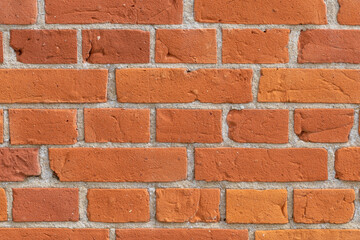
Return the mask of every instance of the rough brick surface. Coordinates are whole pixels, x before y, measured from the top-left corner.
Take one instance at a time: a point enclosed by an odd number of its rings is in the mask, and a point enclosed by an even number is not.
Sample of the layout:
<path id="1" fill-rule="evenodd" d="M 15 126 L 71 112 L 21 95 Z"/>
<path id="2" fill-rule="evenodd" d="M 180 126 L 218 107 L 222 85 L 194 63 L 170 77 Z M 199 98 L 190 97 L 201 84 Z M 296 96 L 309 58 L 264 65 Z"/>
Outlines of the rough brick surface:
<path id="1" fill-rule="evenodd" d="M 162 29 L 156 31 L 156 54 L 155 61 L 161 63 L 216 63 L 217 59 L 216 30 L 214 29 L 191 29 L 187 30 L 179 29 Z"/>
<path id="2" fill-rule="evenodd" d="M 92 148 L 58 148 L 60 149 L 50 148 L 49 153 L 50 166 L 57 175 L 61 181 L 120 182 L 164 182 L 185 180 L 187 172 L 187 157 L 185 148 Z"/>
<path id="3" fill-rule="evenodd" d="M 102 0 L 76 0 L 78 1 L 68 0 L 59 1 L 57 0 L 45 0 L 46 18 L 46 23 L 76 24 L 97 23 L 118 23 L 141 24 L 182 24 L 183 0 L 152 0 L 142 1 L 126 0 L 122 1 Z"/>
<path id="4" fill-rule="evenodd" d="M 12 109 L 9 111 L 10 125 L 10 132 L 11 144 L 17 145 L 22 144 L 73 144 L 77 142 L 76 110 L 46 109 Z"/>
<path id="5" fill-rule="evenodd" d="M 310 240 L 314 239 L 321 240 L 340 240 L 344 239 L 349 240 L 355 240 L 359 239 L 360 235 L 360 230 L 346 229 L 298 229 L 294 230 L 285 230 L 263 231 L 255 231 L 255 240 L 295 240 L 293 239 Z"/>
<path id="6" fill-rule="evenodd" d="M 150 138 L 150 113 L 149 109 L 84 109 L 85 140 L 87 142 L 121 142 L 144 143 L 149 142 Z"/>
<path id="7" fill-rule="evenodd" d="M 88 203 L 87 214 L 90 221 L 99 222 L 145 222 L 149 221 L 150 217 L 149 200 L 149 192 L 145 189 L 90 189 L 87 195 Z"/>
<path id="8" fill-rule="evenodd" d="M 106 102 L 107 70 L 88 70 L 44 69 L 0 69 L 0 103 L 75 103 L 98 102 Z"/>
<path id="9" fill-rule="evenodd" d="M 332 143 L 341 142 L 347 142 L 349 139 L 349 135 L 354 123 L 354 109 L 296 109 L 294 113 L 294 130 L 301 140 L 309 142 L 320 142 L 324 143 L 328 142 Z"/>
<path id="10" fill-rule="evenodd" d="M 338 0 L 339 6 L 339 11 L 337 16 L 337 20 L 339 24 L 348 25 L 360 25 L 360 17 L 358 13 L 360 9 L 360 5 L 358 1 L 356 0 Z"/>
<path id="11" fill-rule="evenodd" d="M 83 61 L 91 63 L 102 63 L 106 64 L 111 63 L 148 63 L 150 56 L 150 33 L 145 31 L 137 30 L 82 30 L 82 47 Z"/>
<path id="12" fill-rule="evenodd" d="M 23 63 L 46 64 L 77 63 L 77 45 L 76 30 L 11 30 L 10 46 L 13 48 L 17 56 L 17 60 Z"/>
<path id="13" fill-rule="evenodd" d="M 221 118 L 221 110 L 181 109 L 158 109 L 156 112 L 156 140 L 159 142 L 171 142 L 194 143 L 217 143 L 222 141 Z"/>
<path id="14" fill-rule="evenodd" d="M 79 198 L 78 189 L 62 188 L 15 188 L 13 191 L 13 206 L 12 211 L 13 221 L 18 222 L 29 222 L 42 221 L 46 222 L 51 221 L 51 222 L 60 221 L 79 221 L 79 211 L 78 207 L 79 203 Z"/>
<path id="15" fill-rule="evenodd" d="M 14 181 L 24 181 L 26 177 L 40 175 L 41 171 L 38 156 L 38 149 L 28 148 L 0 148 L 0 182 L 7 181 L 5 182 Z"/>
<path id="16" fill-rule="evenodd" d="M 186 69 L 158 69 L 160 68 L 148 69 L 118 69 L 116 72 L 116 77 L 117 97 L 119 102 L 126 103 L 188 103 L 196 101 L 204 103 L 247 103 L 252 101 L 251 83 L 252 81 L 252 70 L 248 69 L 202 69 L 190 72 L 187 72 Z"/>
<path id="17" fill-rule="evenodd" d="M 163 222 L 216 222 L 220 221 L 220 213 L 219 209 L 220 201 L 220 189 L 188 189 L 171 188 L 167 189 L 156 189 L 156 217 L 158 221 Z"/>
<path id="18" fill-rule="evenodd" d="M 294 189 L 294 221 L 298 223 L 337 223 L 337 224 L 349 222 L 353 217 L 355 209 L 354 203 L 355 199 L 355 194 L 354 190 L 348 189 Z"/>
<path id="19" fill-rule="evenodd" d="M 231 110 L 227 117 L 227 122 L 229 129 L 229 138 L 236 142 L 245 143 L 288 143 L 288 134 L 289 110 L 279 110 L 247 109 L 243 110 Z"/>
<path id="20" fill-rule="evenodd" d="M 267 190 L 248 190 L 230 189 L 226 189 L 226 223 L 255 223 L 280 224 L 288 222 L 287 203 L 287 191 L 283 189 Z"/>
<path id="21" fill-rule="evenodd" d="M 259 102 L 281 102 L 304 103 L 360 103 L 360 70 L 340 69 L 262 69 L 259 86 L 258 99 Z"/>
<path id="22" fill-rule="evenodd" d="M 347 148 L 342 148 L 338 149 L 335 153 L 335 164 L 336 178 L 347 181 L 360 181 L 360 173 L 358 169 L 360 168 L 360 148 L 356 147 L 349 147 Z"/>
<path id="23" fill-rule="evenodd" d="M 37 16 L 37 0 L 4 0 L 0 2 L 0 24 L 9 24 L 7 25 L 15 24 L 22 25 L 33 24 L 36 22 Z"/>
<path id="24" fill-rule="evenodd" d="M 285 1 L 278 0 L 266 1 L 266 2 L 257 0 L 255 1 L 249 1 L 237 0 L 225 2 L 221 0 L 195 0 L 195 20 L 200 22 L 219 23 L 244 24 L 326 24 L 326 7 L 323 0 L 299 0 Z"/>
<path id="25" fill-rule="evenodd" d="M 195 179 L 207 181 L 256 182 L 287 182 L 318 181 L 327 180 L 328 176 L 327 171 L 327 151 L 323 149 L 297 148 L 287 149 L 273 149 L 229 148 L 195 148 Z"/>
<path id="26" fill-rule="evenodd" d="M 7 219 L 7 201 L 6 194 L 4 189 L 0 188 L 0 221 L 6 221 Z"/>
<path id="27" fill-rule="evenodd" d="M 223 63 L 287 63 L 289 60 L 288 47 L 290 29 L 273 29 L 262 31 L 258 29 L 223 29 L 222 32 L 223 37 L 222 58 Z"/>

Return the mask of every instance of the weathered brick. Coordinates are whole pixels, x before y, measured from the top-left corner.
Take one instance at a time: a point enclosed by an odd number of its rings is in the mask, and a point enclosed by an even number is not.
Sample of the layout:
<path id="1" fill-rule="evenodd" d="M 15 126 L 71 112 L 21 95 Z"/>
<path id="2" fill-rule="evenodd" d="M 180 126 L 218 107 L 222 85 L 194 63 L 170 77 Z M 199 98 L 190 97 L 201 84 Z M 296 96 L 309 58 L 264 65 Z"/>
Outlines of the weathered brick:
<path id="1" fill-rule="evenodd" d="M 38 156 L 38 149 L 30 148 L 0 148 L 0 181 L 24 181 L 26 177 L 40 175 L 41 171 Z"/>
<path id="2" fill-rule="evenodd" d="M 45 0 L 46 19 L 46 23 L 71 24 L 105 23 L 117 23 L 140 24 L 181 24 L 183 16 L 183 0 L 148 0 L 144 1 L 124 0 L 120 1 L 106 0 L 64 0 L 60 1 L 56 0 Z"/>
<path id="3" fill-rule="evenodd" d="M 15 188 L 13 191 L 13 206 L 12 211 L 13 221 L 18 222 L 30 222 L 41 221 L 45 222 L 66 221 L 79 221 L 79 193 L 78 189 L 68 188 Z"/>
<path id="4" fill-rule="evenodd" d="M 287 202 L 287 191 L 284 189 L 258 190 L 246 189 L 248 190 L 232 189 L 226 189 L 226 223 L 237 223 L 278 224 L 288 223 Z"/>
<path id="5" fill-rule="evenodd" d="M 225 2 L 222 0 L 195 0 L 195 4 L 194 8 L 195 14 L 195 20 L 199 22 L 218 23 L 243 24 L 313 24 L 327 24 L 326 13 L 326 6 L 324 0 L 300 0 L 284 1 L 280 0 L 264 1 L 250 1 L 236 0 Z"/>
<path id="6" fill-rule="evenodd" d="M 197 101 L 205 103 L 247 103 L 252 101 L 251 83 L 252 81 L 252 70 L 248 69 L 202 69 L 190 72 L 187 72 L 186 69 L 170 69 L 148 68 L 146 69 L 120 69 L 116 70 L 116 77 L 117 97 L 119 102 L 144 103 L 187 103 Z"/>
<path id="7" fill-rule="evenodd" d="M 222 32 L 223 36 L 222 55 L 222 62 L 225 63 L 287 63 L 289 60 L 288 46 L 290 29 L 271 29 L 263 31 L 256 29 L 223 29 Z"/>
<path id="8" fill-rule="evenodd" d="M 98 102 L 106 102 L 107 94 L 107 70 L 97 70 L 54 69 L 0 69 L 0 103 L 75 103 Z"/>
<path id="9" fill-rule="evenodd" d="M 170 188 L 168 189 L 156 189 L 156 219 L 161 222 L 216 222 L 220 221 L 220 214 L 219 210 L 220 200 L 220 189 L 190 189 Z"/>
<path id="10" fill-rule="evenodd" d="M 87 196 L 88 202 L 87 214 L 89 221 L 100 222 L 122 222 L 146 222 L 150 220 L 149 197 L 149 192 L 145 189 L 89 189 Z"/>
<path id="11" fill-rule="evenodd" d="M 360 148 L 358 147 L 349 147 L 347 148 L 342 148 L 338 149 L 335 153 L 335 164 L 336 178 L 347 181 L 360 181 L 360 171 L 359 173 L 360 165 Z"/>
<path id="12" fill-rule="evenodd" d="M 10 136 L 11 144 L 73 144 L 77 142 L 76 110 L 68 109 L 9 109 L 10 129 Z"/>
<path id="13" fill-rule="evenodd" d="M 221 118 L 222 110 L 213 110 L 191 109 L 157 109 L 156 114 L 156 140 L 159 142 L 171 142 L 194 143 L 215 143 L 222 142 Z"/>
<path id="14" fill-rule="evenodd" d="M 281 102 L 304 103 L 360 103 L 360 70 L 344 69 L 277 69 L 262 69 L 259 86 L 258 99 L 259 102 Z"/>
<path id="15" fill-rule="evenodd" d="M 108 64 L 113 63 L 148 63 L 150 59 L 150 33 L 146 31 L 136 30 L 108 30 L 82 30 L 82 53 L 84 62 Z"/>
<path id="16" fill-rule="evenodd" d="M 291 230 L 283 230 L 261 231 L 255 231 L 255 240 L 293 240 L 297 239 L 306 240 L 347 240 L 358 240 L 360 237 L 360 230 L 350 229 L 295 229 Z"/>
<path id="17" fill-rule="evenodd" d="M 360 25 L 360 15 L 358 14 L 360 10 L 360 5 L 359 1 L 355 0 L 338 0 L 339 6 L 340 7 L 338 12 L 337 19 L 338 23 L 344 25 Z"/>
<path id="18" fill-rule="evenodd" d="M 328 176 L 327 169 L 327 150 L 318 148 L 314 149 L 308 148 L 272 149 L 239 148 L 195 148 L 195 179 L 201 181 L 260 182 L 295 182 L 318 181 L 327 180 Z"/>
<path id="19" fill-rule="evenodd" d="M 294 113 L 294 128 L 295 132 L 301 140 L 309 142 L 320 142 L 324 143 L 328 142 L 332 143 L 341 142 L 348 142 L 350 132 L 352 128 L 354 121 L 354 109 L 296 109 Z"/>
<path id="20" fill-rule="evenodd" d="M 0 188 L 0 221 L 6 221 L 7 219 L 7 201 L 6 194 L 4 189 Z"/>
<path id="21" fill-rule="evenodd" d="M 2 0 L 4 1 L 0 1 L 0 24 L 15 25 L 23 25 L 32 24 L 36 23 L 37 13 L 37 0 Z"/>
<path id="22" fill-rule="evenodd" d="M 242 110 L 231 110 L 227 117 L 227 123 L 229 127 L 229 138 L 236 142 L 247 143 L 288 143 L 288 133 L 289 111 L 287 110 L 273 109 L 275 110 L 255 109 L 244 109 Z"/>
<path id="23" fill-rule="evenodd" d="M 161 63 L 217 63 L 217 52 L 216 33 L 216 29 L 160 29 L 156 31 L 156 50 L 155 61 Z"/>
<path id="24" fill-rule="evenodd" d="M 184 180 L 187 176 L 187 156 L 185 148 L 58 148 L 60 149 L 49 148 L 49 157 L 51 169 L 55 172 L 61 181 L 107 182 L 167 182 Z"/>
<path id="25" fill-rule="evenodd" d="M 350 189 L 294 189 L 294 221 L 298 223 L 337 223 L 337 224 L 349 222 L 353 217 L 355 208 L 354 206 L 355 194 L 354 190 Z"/>

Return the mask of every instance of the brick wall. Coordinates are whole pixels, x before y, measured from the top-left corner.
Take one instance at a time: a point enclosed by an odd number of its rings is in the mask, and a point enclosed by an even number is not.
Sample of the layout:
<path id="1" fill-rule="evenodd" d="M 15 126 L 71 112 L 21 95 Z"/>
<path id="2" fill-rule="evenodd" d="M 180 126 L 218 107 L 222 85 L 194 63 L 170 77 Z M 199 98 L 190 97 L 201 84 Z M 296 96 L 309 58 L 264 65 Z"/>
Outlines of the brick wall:
<path id="1" fill-rule="evenodd" d="M 360 2 L 355 0 L 232 0 L 0 0 L 0 240 L 64 240 L 136 240 L 140 239 L 167 240 L 199 239 L 204 240 L 360 240 L 359 220 L 360 142 L 359 129 L 360 71 Z"/>

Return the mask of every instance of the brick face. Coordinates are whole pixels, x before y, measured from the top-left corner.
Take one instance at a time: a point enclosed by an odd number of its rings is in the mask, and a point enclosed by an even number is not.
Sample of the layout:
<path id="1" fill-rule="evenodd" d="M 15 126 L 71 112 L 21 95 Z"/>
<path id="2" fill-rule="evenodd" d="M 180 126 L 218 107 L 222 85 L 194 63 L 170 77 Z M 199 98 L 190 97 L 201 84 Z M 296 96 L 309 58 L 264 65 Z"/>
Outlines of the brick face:
<path id="1" fill-rule="evenodd" d="M 37 14 L 37 1 L 35 0 L 7 0 L 5 1 L 1 1 L 0 4 L 0 24 L 15 25 L 22 25 L 33 24 L 36 22 Z"/>
<path id="2" fill-rule="evenodd" d="M 6 221 L 7 219 L 7 201 L 6 194 L 4 189 L 0 188 L 0 221 Z"/>

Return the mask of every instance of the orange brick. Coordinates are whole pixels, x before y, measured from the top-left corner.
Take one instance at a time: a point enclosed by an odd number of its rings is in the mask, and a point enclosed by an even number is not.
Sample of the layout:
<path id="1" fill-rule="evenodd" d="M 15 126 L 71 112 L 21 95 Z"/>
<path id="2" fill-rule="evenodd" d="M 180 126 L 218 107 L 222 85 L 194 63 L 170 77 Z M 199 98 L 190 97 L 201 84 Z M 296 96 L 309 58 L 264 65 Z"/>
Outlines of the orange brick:
<path id="1" fill-rule="evenodd" d="M 88 202 L 88 209 L 87 207 L 88 217 L 89 221 L 100 222 L 122 222 L 146 222 L 150 220 L 149 199 L 149 192 L 145 189 L 89 189 L 87 196 Z"/>
<path id="2" fill-rule="evenodd" d="M 178 181 L 186 179 L 187 175 L 187 154 L 185 148 L 58 148 L 60 149 L 49 148 L 49 157 L 51 169 L 55 172 L 61 181 L 107 182 L 163 182 Z"/>
<path id="3" fill-rule="evenodd" d="M 229 127 L 229 138 L 237 142 L 246 143 L 288 143 L 288 133 L 289 111 L 277 109 L 273 110 L 249 109 L 245 109 L 243 110 L 231 110 L 227 117 L 227 123 Z"/>
<path id="4" fill-rule="evenodd" d="M 167 189 L 156 189 L 156 217 L 158 221 L 163 222 L 216 222 L 220 221 L 220 214 L 219 210 L 220 200 L 220 189 L 182 189 L 171 188 Z"/>
<path id="5" fill-rule="evenodd" d="M 2 240 L 47 240 L 51 239 L 52 240 L 62 240 L 67 239 L 78 240 L 82 239 L 101 240 L 109 240 L 109 229 L 78 229 L 56 228 L 0 228 L 0 234 Z"/>
<path id="6" fill-rule="evenodd" d="M 0 188 L 0 221 L 7 221 L 7 201 L 6 194 L 4 189 Z"/>
<path id="7" fill-rule="evenodd" d="M 0 148 L 0 182 L 5 181 L 7 182 L 12 181 L 12 182 L 19 181 L 24 181 L 26 177 L 40 175 L 41 171 L 38 156 L 38 149 L 30 148 Z"/>
<path id="8" fill-rule="evenodd" d="M 194 13 L 195 11 L 195 20 L 199 22 L 218 23 L 243 24 L 323 24 L 327 24 L 326 15 L 326 6 L 324 0 L 299 0 L 285 1 L 279 0 L 265 1 L 252 1 L 234 0 L 229 2 L 225 2 L 221 0 L 195 0 Z"/>
<path id="9" fill-rule="evenodd" d="M 358 240 L 360 237 L 360 230 L 346 229 L 296 229 L 292 230 L 283 230 L 261 231 L 255 231 L 255 240 L 293 240 L 297 239 L 306 240 L 345 240 Z"/>
<path id="10" fill-rule="evenodd" d="M 18 222 L 30 222 L 41 221 L 45 222 L 66 221 L 79 221 L 79 196 L 78 189 L 70 188 L 17 188 L 13 190 L 13 207 L 12 209 L 13 221 Z"/>
<path id="11" fill-rule="evenodd" d="M 295 182 L 318 181 L 327 180 L 328 176 L 327 169 L 327 152 L 325 149 L 313 148 L 266 149 L 244 148 L 195 148 L 195 180 L 202 181 L 260 182 Z"/>
<path id="12" fill-rule="evenodd" d="M 288 46 L 290 29 L 273 29 L 262 31 L 258 29 L 223 29 L 222 63 L 287 63 L 289 60 Z"/>
<path id="13" fill-rule="evenodd" d="M 124 0 L 120 1 L 106 0 L 64 0 L 60 1 L 56 0 L 45 0 L 46 19 L 46 23 L 75 24 L 102 23 L 117 23 L 140 24 L 181 24 L 183 16 L 183 0 L 174 0 L 170 1 L 166 0 L 152 0 L 142 1 Z"/>
<path id="14" fill-rule="evenodd" d="M 250 190 L 228 189 L 226 191 L 226 223 L 258 223 L 256 224 L 264 223 L 279 224 L 288 223 L 287 202 L 287 192 L 285 189 L 263 190 Z"/>
<path id="15" fill-rule="evenodd" d="M 0 24 L 16 25 L 23 25 L 32 24 L 36 23 L 37 15 L 37 0 L 6 0 L 0 2 Z"/>
<path id="16" fill-rule="evenodd" d="M 217 229 L 196 229 L 192 228 L 188 229 L 184 228 L 172 229 L 163 229 L 159 228 L 153 229 L 144 229 L 139 228 L 135 229 L 116 229 L 116 240 L 136 240 L 140 239 L 155 240 L 166 240 L 170 239 L 175 240 L 191 240 L 189 239 L 204 240 L 214 239 L 219 240 L 248 240 L 248 230 Z"/>
<path id="17" fill-rule="evenodd" d="M 341 142 L 348 142 L 350 132 L 353 126 L 354 120 L 354 109 L 296 109 L 294 115 L 294 128 L 295 132 L 301 140 L 309 142 L 319 142 L 324 143 L 328 142 L 332 143 Z"/>
<path id="18" fill-rule="evenodd" d="M 3 128 L 4 130 L 4 120 L 3 111 L 4 110 L 0 109 L 0 143 L 3 143 L 4 133 Z"/>
<path id="19" fill-rule="evenodd" d="M 294 221 L 298 223 L 337 223 L 335 224 L 345 223 L 349 222 L 353 217 L 355 208 L 354 206 L 355 194 L 354 190 L 350 189 L 294 189 Z"/>
<path id="20" fill-rule="evenodd" d="M 77 142 L 76 110 L 60 109 L 9 109 L 10 129 L 10 134 L 11 144 L 73 144 Z"/>
<path id="21" fill-rule="evenodd" d="M 197 101 L 205 103 L 247 103 L 252 101 L 251 83 L 252 81 L 252 70 L 248 69 L 202 69 L 190 72 L 187 72 L 186 69 L 169 69 L 149 68 L 147 69 L 120 69 L 116 70 L 116 78 L 117 96 L 119 102 L 144 103 L 187 103 Z"/>
<path id="22" fill-rule="evenodd" d="M 336 178 L 347 181 L 360 181 L 360 173 L 358 169 L 360 168 L 360 148 L 358 147 L 349 147 L 347 148 L 342 148 L 338 149 L 335 153 L 335 164 Z"/>
<path id="23" fill-rule="evenodd" d="M 194 142 L 201 143 L 215 143 L 222 142 L 221 127 L 221 110 L 212 110 L 190 109 L 157 109 L 156 114 L 156 140 L 159 142 L 171 142 L 194 143 Z"/>
<path id="24" fill-rule="evenodd" d="M 360 10 L 360 5 L 359 1 L 355 0 L 338 0 L 338 2 L 340 7 L 338 12 L 337 19 L 338 23 L 344 25 L 360 25 L 360 17 L 358 14 Z"/>
<path id="25" fill-rule="evenodd" d="M 145 143 L 150 141 L 150 113 L 149 109 L 117 109 L 85 109 L 84 112 L 85 134 L 85 142 L 122 142 Z"/>
<path id="26" fill-rule="evenodd" d="M 77 41 L 76 30 L 10 30 L 10 44 L 16 53 L 18 61 L 23 63 L 44 64 L 77 63 Z"/>
<path id="27" fill-rule="evenodd" d="M 155 61 L 161 63 L 217 63 L 217 52 L 216 33 L 216 29 L 186 29 L 188 30 L 180 29 L 160 29 L 156 31 L 156 52 Z"/>
<path id="28" fill-rule="evenodd" d="M 360 103 L 360 70 L 344 69 L 277 69 L 262 69 L 259 86 L 258 101 L 261 102 L 281 102 L 304 103 Z"/>
<path id="29" fill-rule="evenodd" d="M 150 33 L 146 31 L 136 30 L 103 30 L 82 30 L 82 48 L 83 62 L 108 64 L 113 63 L 148 63 L 150 58 Z"/>
<path id="30" fill-rule="evenodd" d="M 106 102 L 107 94 L 107 70 L 97 70 L 54 69 L 0 69 L 0 103 L 69 103 Z"/>

